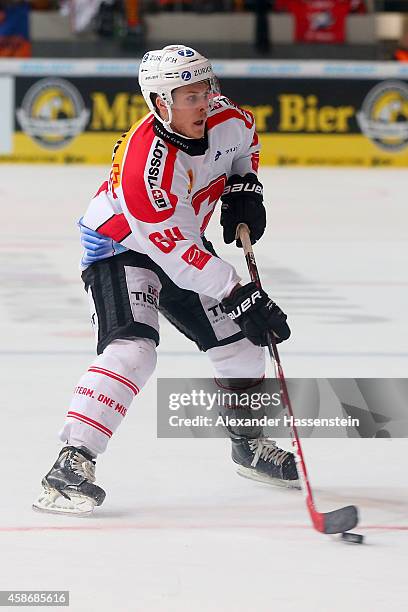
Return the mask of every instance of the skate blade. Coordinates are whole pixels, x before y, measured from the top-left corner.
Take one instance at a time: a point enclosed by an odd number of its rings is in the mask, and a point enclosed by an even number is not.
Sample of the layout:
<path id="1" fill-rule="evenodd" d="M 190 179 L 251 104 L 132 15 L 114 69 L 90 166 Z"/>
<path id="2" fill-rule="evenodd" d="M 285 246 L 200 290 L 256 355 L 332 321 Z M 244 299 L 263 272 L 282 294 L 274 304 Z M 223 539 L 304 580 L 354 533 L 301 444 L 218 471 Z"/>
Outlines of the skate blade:
<path id="1" fill-rule="evenodd" d="M 242 477 L 274 486 L 278 486 L 283 488 L 294 489 L 301 489 L 300 482 L 299 480 L 284 480 L 277 478 L 273 478 L 266 475 L 260 473 L 253 469 L 240 466 L 237 470 L 237 474 Z"/>
<path id="2" fill-rule="evenodd" d="M 52 489 L 50 490 L 44 491 L 32 505 L 32 509 L 38 512 L 57 514 L 63 514 L 73 516 L 78 516 L 82 517 L 91 515 L 96 505 L 94 501 L 90 498 L 79 495 L 71 494 L 71 499 L 68 499 L 61 495 L 58 491 Z"/>

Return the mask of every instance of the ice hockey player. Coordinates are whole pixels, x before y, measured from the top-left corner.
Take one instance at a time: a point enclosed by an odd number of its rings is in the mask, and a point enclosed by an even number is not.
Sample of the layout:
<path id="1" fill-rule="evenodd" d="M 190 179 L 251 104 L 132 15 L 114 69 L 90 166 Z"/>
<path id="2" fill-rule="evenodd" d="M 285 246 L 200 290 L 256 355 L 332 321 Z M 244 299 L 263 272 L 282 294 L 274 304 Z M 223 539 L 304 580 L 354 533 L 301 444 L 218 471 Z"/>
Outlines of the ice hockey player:
<path id="1" fill-rule="evenodd" d="M 126 133 L 115 145 L 109 178 L 99 189 L 80 222 L 81 240 L 85 249 L 82 261 L 82 277 L 90 301 L 98 355 L 79 381 L 70 404 L 60 436 L 65 445 L 51 469 L 42 480 L 43 491 L 33 506 L 38 510 L 77 514 L 89 513 L 104 501 L 105 491 L 95 483 L 95 462 L 122 421 L 135 396 L 139 394 L 156 367 L 156 347 L 159 343 L 158 311 L 209 356 L 217 379 L 241 379 L 243 388 L 261 384 L 264 377 L 266 333 L 271 331 L 279 343 L 291 335 L 285 315 L 275 303 L 252 283 L 243 284 L 233 266 L 217 256 L 203 235 L 218 200 L 222 200 L 221 221 L 225 243 L 234 242 L 238 222 L 248 224 L 253 244 L 262 237 L 266 222 L 262 184 L 258 181 L 259 145 L 252 114 L 241 109 L 222 96 L 210 62 L 196 51 L 180 44 L 146 53 L 141 61 L 139 83 L 150 113 Z M 232 457 L 243 475 L 287 486 L 298 486 L 298 477 L 293 454 L 280 448 L 257 428 L 252 431 L 231 430 Z M 222 314 L 215 307 L 222 303 Z"/>

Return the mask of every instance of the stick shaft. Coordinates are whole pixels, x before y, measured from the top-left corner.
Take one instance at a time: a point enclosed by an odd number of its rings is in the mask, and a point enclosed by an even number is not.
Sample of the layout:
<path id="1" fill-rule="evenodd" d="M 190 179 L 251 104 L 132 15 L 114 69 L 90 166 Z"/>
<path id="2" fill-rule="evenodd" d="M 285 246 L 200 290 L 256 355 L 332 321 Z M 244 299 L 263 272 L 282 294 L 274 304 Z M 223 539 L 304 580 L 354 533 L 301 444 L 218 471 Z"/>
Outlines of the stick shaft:
<path id="1" fill-rule="evenodd" d="M 284 407 L 291 418 L 292 424 L 290 428 L 292 443 L 304 494 L 306 498 L 306 503 L 314 526 L 320 531 L 322 531 L 322 523 L 323 517 L 315 510 L 314 505 L 313 496 L 309 480 L 299 435 L 294 420 L 294 415 L 290 400 L 285 377 L 276 343 L 271 333 L 267 333 L 268 346 L 268 350 L 275 369 L 275 375 L 279 382 L 281 400 Z M 243 247 L 247 265 L 251 280 L 261 289 L 261 282 L 250 238 L 248 225 L 240 223 L 237 228 L 237 235 L 241 240 Z"/>

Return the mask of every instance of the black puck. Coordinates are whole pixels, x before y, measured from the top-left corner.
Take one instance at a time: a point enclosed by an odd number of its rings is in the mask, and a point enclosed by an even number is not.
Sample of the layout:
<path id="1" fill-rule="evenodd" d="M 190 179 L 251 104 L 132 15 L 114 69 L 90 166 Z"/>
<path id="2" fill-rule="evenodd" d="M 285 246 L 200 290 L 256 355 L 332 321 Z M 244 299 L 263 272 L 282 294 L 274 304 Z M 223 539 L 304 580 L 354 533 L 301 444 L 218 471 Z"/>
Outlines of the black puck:
<path id="1" fill-rule="evenodd" d="M 362 544 L 364 541 L 364 536 L 362 535 L 350 532 L 345 532 L 341 534 L 341 536 L 342 540 L 351 543 L 355 543 Z"/>

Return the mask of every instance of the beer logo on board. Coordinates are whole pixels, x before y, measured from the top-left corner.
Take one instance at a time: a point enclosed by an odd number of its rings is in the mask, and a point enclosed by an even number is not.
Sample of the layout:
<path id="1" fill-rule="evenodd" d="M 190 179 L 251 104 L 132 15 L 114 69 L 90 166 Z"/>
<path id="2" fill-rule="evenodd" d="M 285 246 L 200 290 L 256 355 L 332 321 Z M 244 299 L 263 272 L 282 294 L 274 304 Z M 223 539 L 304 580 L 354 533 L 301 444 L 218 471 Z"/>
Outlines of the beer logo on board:
<path id="1" fill-rule="evenodd" d="M 70 83 L 63 79 L 46 78 L 35 83 L 27 92 L 23 99 L 21 107 L 16 111 L 17 117 L 23 131 L 31 137 L 34 141 L 45 149 L 54 150 L 63 148 L 85 129 L 91 112 L 86 108 L 82 97 L 77 89 Z"/>
<path id="2" fill-rule="evenodd" d="M 357 114 L 357 120 L 362 132 L 381 149 L 388 152 L 399 152 L 408 145 L 408 85 L 400 81 L 388 81 L 377 85 L 368 93 L 364 100 L 361 109 Z"/>

